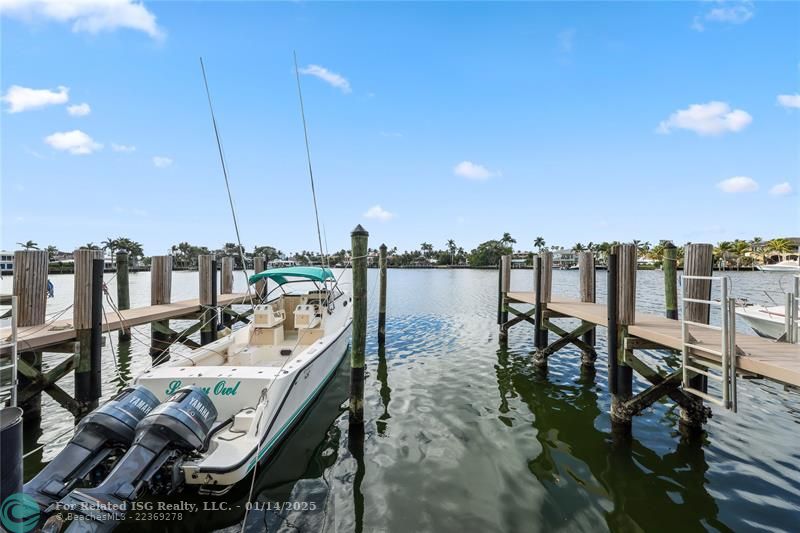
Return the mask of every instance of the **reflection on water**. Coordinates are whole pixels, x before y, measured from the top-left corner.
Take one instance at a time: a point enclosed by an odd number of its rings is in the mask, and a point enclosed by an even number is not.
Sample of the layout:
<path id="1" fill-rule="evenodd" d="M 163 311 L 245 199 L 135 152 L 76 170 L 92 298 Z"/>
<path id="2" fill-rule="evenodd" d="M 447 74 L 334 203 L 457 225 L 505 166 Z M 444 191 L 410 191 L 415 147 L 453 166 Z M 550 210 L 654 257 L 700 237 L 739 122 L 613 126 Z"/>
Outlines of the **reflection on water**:
<path id="1" fill-rule="evenodd" d="M 615 443 L 610 430 L 605 331 L 598 330 L 596 369 L 580 367 L 580 351 L 571 346 L 550 357 L 546 376 L 535 372 L 530 362 L 533 328 L 522 324 L 511 329 L 507 348 L 499 345 L 496 322 L 496 272 L 461 270 L 389 270 L 387 343 L 383 351 L 375 344 L 376 322 L 369 322 L 363 440 L 351 438 L 345 400 L 348 389 L 348 359 L 301 423 L 254 479 L 253 499 L 262 502 L 307 502 L 315 510 L 249 511 L 244 525 L 247 531 L 527 531 L 563 529 L 572 531 L 691 530 L 796 530 L 800 517 L 800 446 L 800 396 L 773 384 L 748 380 L 739 381 L 740 414 L 715 410 L 702 441 L 683 440 L 678 430 L 678 409 L 669 401 L 657 402 L 634 420 L 632 439 Z M 193 531 L 213 529 L 239 531 L 251 488 L 246 482 L 215 501 L 227 504 L 229 511 L 202 511 L 179 523 L 158 523 L 158 530 Z M 119 345 L 116 367 L 105 345 L 104 396 L 147 367 L 147 328 L 137 328 L 131 343 Z M 26 460 L 26 477 L 30 477 L 42 461 L 50 460 L 69 436 L 56 438 L 73 419 L 44 396 L 46 419 L 41 429 L 26 428 L 26 450 L 46 441 L 49 445 Z M 765 302 L 764 290 L 777 290 L 780 274 L 732 272 L 734 296 Z M 661 272 L 639 272 L 637 299 L 639 309 L 663 313 Z M 577 298 L 577 272 L 555 271 L 553 293 Z M 132 305 L 147 305 L 150 277 L 143 273 L 130 276 Z M 175 300 L 195 296 L 197 283 L 196 273 L 175 273 Z M 530 270 L 513 271 L 512 290 L 530 290 L 533 278 Z M 675 366 L 677 359 L 662 353 L 640 353 L 648 365 Z M 58 297 L 71 292 L 71 276 L 53 276 Z M 605 301 L 605 276 L 598 275 L 598 301 Z M 209 498 L 183 494 L 175 500 L 205 501 Z M 45 366 L 57 364 L 62 356 L 47 356 Z M 370 291 L 374 290 L 377 270 L 370 270 Z M 636 378 L 634 392 L 646 384 Z M 71 377 L 62 383 L 71 392 Z M 750 331 L 740 322 L 739 331 Z"/>

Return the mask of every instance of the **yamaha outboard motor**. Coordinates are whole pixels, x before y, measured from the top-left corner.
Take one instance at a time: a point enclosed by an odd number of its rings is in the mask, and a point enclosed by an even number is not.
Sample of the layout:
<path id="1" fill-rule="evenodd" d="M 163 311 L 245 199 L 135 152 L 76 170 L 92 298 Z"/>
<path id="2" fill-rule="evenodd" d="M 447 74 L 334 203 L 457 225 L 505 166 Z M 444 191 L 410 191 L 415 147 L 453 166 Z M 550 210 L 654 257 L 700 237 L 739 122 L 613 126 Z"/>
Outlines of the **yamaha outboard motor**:
<path id="1" fill-rule="evenodd" d="M 130 508 L 129 504 L 143 494 L 146 489 L 155 494 L 169 494 L 183 485 L 182 461 L 185 457 L 203 449 L 208 435 L 217 416 L 217 411 L 207 394 L 199 386 L 183 387 L 166 401 L 156 408 L 138 424 L 133 445 L 105 480 L 95 488 L 73 490 L 58 505 L 59 510 L 83 515 L 82 519 L 74 520 L 66 531 L 107 531 L 113 529 Z"/>
<path id="2" fill-rule="evenodd" d="M 92 485 L 103 479 L 110 469 L 106 460 L 120 457 L 133 441 L 137 424 L 159 404 L 157 397 L 145 387 L 138 385 L 131 388 L 125 388 L 109 401 L 83 418 L 76 429 L 75 435 L 61 452 L 37 475 L 24 486 L 24 492 L 35 500 L 44 509 L 67 494 L 79 481 L 86 480 Z"/>

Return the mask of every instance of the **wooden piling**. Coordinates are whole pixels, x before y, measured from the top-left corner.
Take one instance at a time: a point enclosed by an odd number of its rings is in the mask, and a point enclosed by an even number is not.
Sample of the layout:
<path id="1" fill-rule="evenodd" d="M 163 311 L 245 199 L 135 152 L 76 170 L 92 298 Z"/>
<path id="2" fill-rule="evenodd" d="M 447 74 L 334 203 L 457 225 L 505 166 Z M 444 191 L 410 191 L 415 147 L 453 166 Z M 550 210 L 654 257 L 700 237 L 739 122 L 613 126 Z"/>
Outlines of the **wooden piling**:
<path id="1" fill-rule="evenodd" d="M 254 275 L 264 271 L 266 268 L 266 262 L 264 256 L 255 256 L 253 259 L 254 271 Z M 259 299 L 263 297 L 266 293 L 265 292 L 267 289 L 267 279 L 263 279 L 258 281 L 255 285 L 255 290 L 256 294 Z"/>
<path id="2" fill-rule="evenodd" d="M 684 276 L 711 276 L 713 265 L 713 246 L 709 244 L 696 243 L 686 245 L 684 253 Z M 684 293 L 687 298 L 706 300 L 711 300 L 711 280 L 704 280 L 684 279 Z M 710 317 L 710 304 L 687 302 L 684 308 L 684 319 L 695 322 L 708 324 Z M 691 409 L 681 409 L 681 423 L 689 429 L 701 429 L 704 418 L 701 399 L 693 397 L 698 407 Z M 707 376 L 697 375 L 689 379 L 690 387 L 703 392 L 707 392 Z"/>
<path id="3" fill-rule="evenodd" d="M 662 266 L 664 277 L 665 307 L 665 315 L 667 318 L 677 320 L 679 315 L 678 314 L 677 283 L 677 247 L 671 242 L 667 242 L 664 247 Z"/>
<path id="4" fill-rule="evenodd" d="M 151 262 L 151 305 L 159 305 L 171 303 L 172 256 L 153 256 Z M 169 320 L 155 322 L 151 324 L 151 343 L 150 354 L 153 359 L 159 358 L 162 361 L 168 358 L 170 336 L 163 331 L 169 328 Z"/>
<path id="5" fill-rule="evenodd" d="M 609 391 L 612 395 L 612 398 L 616 396 L 618 388 L 618 352 L 620 339 L 618 321 L 619 312 L 618 299 L 618 258 L 615 249 L 612 249 L 607 258 L 607 329 L 608 369 Z"/>
<path id="6" fill-rule="evenodd" d="M 511 266 L 511 255 L 503 255 L 500 260 L 499 273 L 500 278 L 499 315 L 500 325 L 504 324 L 508 321 L 507 294 L 510 290 Z M 501 325 L 501 330 L 500 334 L 502 340 L 507 338 L 507 328 Z"/>
<path id="7" fill-rule="evenodd" d="M 46 251 L 38 250 L 15 251 L 14 260 L 13 293 L 17 298 L 17 327 L 36 326 L 45 323 L 47 292 L 48 256 Z M 27 422 L 35 421 L 41 419 L 41 394 L 39 393 L 22 402 L 18 405 L 23 409 L 23 420 Z M 20 353 L 17 357 L 38 371 L 41 371 L 41 351 L 26 351 Z M 20 373 L 17 387 L 21 390 L 31 384 L 33 380 Z"/>
<path id="8" fill-rule="evenodd" d="M 130 309 L 129 286 L 129 254 L 125 251 L 119 251 L 116 255 L 117 307 L 120 311 Z M 121 342 L 130 340 L 131 336 L 129 329 L 124 328 L 119 330 L 117 339 Z"/>
<path id="9" fill-rule="evenodd" d="M 534 259 L 534 344 L 537 352 L 547 345 L 542 343 L 542 336 L 541 332 L 544 327 L 542 322 L 543 318 L 542 301 L 542 259 L 541 255 L 537 255 Z M 541 362 L 539 358 L 534 357 L 534 363 Z M 546 363 L 546 359 L 543 361 Z"/>
<path id="10" fill-rule="evenodd" d="M 583 302 L 589 302 L 594 303 L 596 300 L 596 274 L 594 254 L 590 251 L 585 251 L 578 254 L 580 300 Z M 596 331 L 594 328 L 583 334 L 582 340 L 590 346 L 595 347 Z M 582 364 L 588 364 L 593 365 L 597 353 L 584 351 L 582 358 Z"/>
<path id="11" fill-rule="evenodd" d="M 628 353 L 625 343 L 628 325 L 635 325 L 636 276 L 638 254 L 636 246 L 632 244 L 622 244 L 615 247 L 616 265 L 616 291 L 617 323 L 616 344 L 614 352 L 609 351 L 609 358 L 616 358 L 616 393 L 612 394 L 612 406 L 611 413 L 612 425 L 617 425 L 616 432 L 625 434 L 630 432 L 631 424 L 631 414 L 623 407 L 624 403 L 632 397 L 633 369 L 626 364 Z"/>
<path id="12" fill-rule="evenodd" d="M 350 400 L 349 407 L 350 425 L 363 426 L 363 410 L 364 388 L 367 296 L 367 266 L 368 232 L 359 224 L 351 233 L 352 280 L 353 294 L 353 308 L 352 331 L 350 389 Z"/>
<path id="13" fill-rule="evenodd" d="M 221 287 L 220 294 L 232 294 L 233 290 L 233 276 L 234 258 L 230 256 L 226 256 L 221 259 Z"/>
<path id="14" fill-rule="evenodd" d="M 378 341 L 381 346 L 385 343 L 386 306 L 387 278 L 387 247 L 384 243 L 379 248 L 379 279 L 380 283 L 379 292 L 379 305 L 378 328 Z"/>
<path id="15" fill-rule="evenodd" d="M 541 311 L 537 313 L 540 318 L 537 322 L 536 331 L 536 343 L 537 348 L 545 348 L 549 342 L 549 332 L 545 324 L 547 318 L 545 315 L 547 304 L 551 302 L 552 298 L 552 253 L 548 251 L 543 251 L 538 254 L 536 264 L 538 289 L 536 290 L 539 303 L 536 307 L 541 307 Z"/>
<path id="16" fill-rule="evenodd" d="M 97 406 L 97 401 L 101 395 L 101 386 L 102 314 L 102 280 L 104 262 L 102 250 L 80 249 L 74 252 L 75 273 L 74 278 L 73 323 L 79 345 L 78 359 L 75 366 L 75 397 L 80 413 L 87 413 Z"/>
<path id="17" fill-rule="evenodd" d="M 216 319 L 217 315 L 216 304 L 216 262 L 213 255 L 198 255 L 199 281 L 199 302 L 203 309 L 202 313 L 201 344 L 204 345 L 216 340 Z"/>

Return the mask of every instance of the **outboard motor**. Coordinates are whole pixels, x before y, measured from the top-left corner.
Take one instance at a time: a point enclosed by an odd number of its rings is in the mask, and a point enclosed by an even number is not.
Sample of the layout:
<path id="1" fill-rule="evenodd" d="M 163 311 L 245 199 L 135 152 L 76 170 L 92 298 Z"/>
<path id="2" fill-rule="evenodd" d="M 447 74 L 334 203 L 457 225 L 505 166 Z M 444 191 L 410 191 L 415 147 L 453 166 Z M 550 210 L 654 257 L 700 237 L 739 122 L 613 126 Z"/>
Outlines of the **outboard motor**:
<path id="1" fill-rule="evenodd" d="M 203 449 L 208 435 L 217 416 L 217 411 L 207 394 L 197 386 L 183 387 L 138 423 L 134 443 L 106 479 L 95 488 L 74 490 L 56 505 L 59 510 L 83 515 L 82 519 L 74 520 L 66 531 L 107 531 L 113 529 L 130 508 L 129 503 L 135 501 L 147 488 L 152 493 L 169 494 L 183 485 L 182 461 L 186 456 Z"/>
<path id="2" fill-rule="evenodd" d="M 144 386 L 138 385 L 131 388 L 125 388 L 109 401 L 83 418 L 78 425 L 74 436 L 62 451 L 37 475 L 24 486 L 24 492 L 35 500 L 44 509 L 67 494 L 80 481 L 85 479 L 94 484 L 103 479 L 110 469 L 105 463 L 107 459 L 119 458 L 134 440 L 136 425 L 159 404 L 157 397 Z"/>

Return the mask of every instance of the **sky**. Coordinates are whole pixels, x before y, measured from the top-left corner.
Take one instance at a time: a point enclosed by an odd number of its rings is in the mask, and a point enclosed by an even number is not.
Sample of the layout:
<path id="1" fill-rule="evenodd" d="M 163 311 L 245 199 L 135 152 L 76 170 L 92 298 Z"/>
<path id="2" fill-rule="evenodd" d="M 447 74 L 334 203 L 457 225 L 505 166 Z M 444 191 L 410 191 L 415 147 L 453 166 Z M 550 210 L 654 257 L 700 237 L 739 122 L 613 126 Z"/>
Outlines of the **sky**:
<path id="1" fill-rule="evenodd" d="M 349 247 L 349 232 L 360 223 L 370 232 L 370 244 L 416 250 L 423 241 L 442 249 L 449 238 L 467 250 L 509 231 L 521 250 L 532 249 L 536 236 L 559 245 L 617 240 L 700 242 L 800 235 L 800 2 L 390 3 L 135 2 L 130 0 L 0 0 L 0 158 L 3 250 L 28 240 L 66 250 L 120 235 L 142 242 L 147 255 L 163 254 L 180 241 L 216 248 L 236 239 L 199 64 L 204 59 L 244 246 L 272 245 L 286 252 L 318 248 L 293 59 L 297 53 L 324 240 L 331 251 Z"/>

